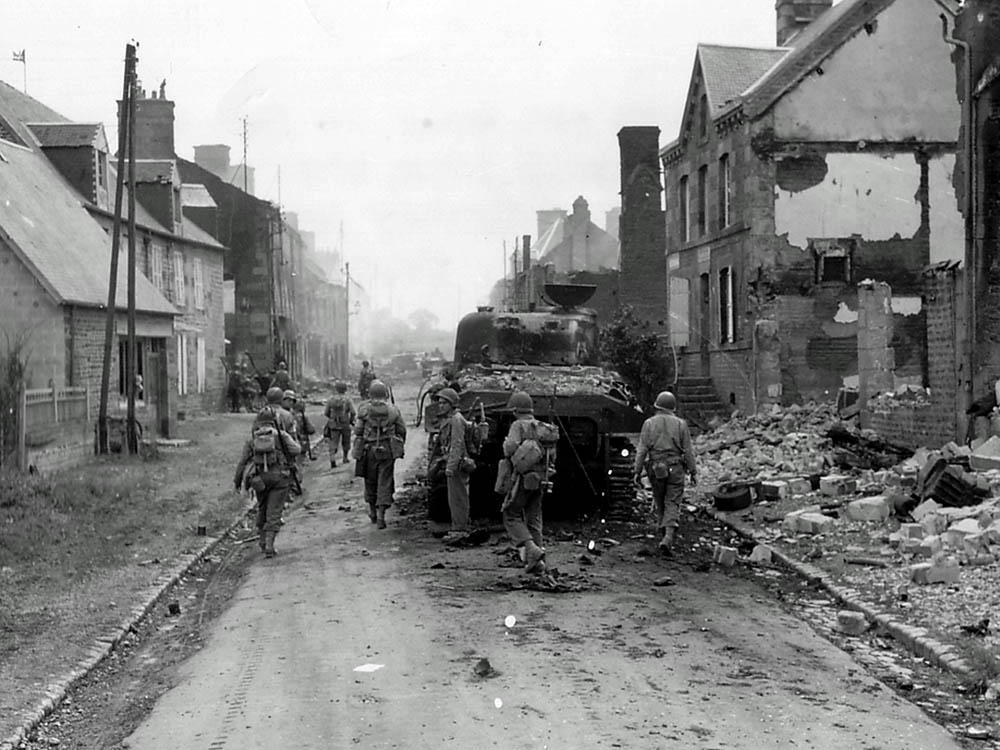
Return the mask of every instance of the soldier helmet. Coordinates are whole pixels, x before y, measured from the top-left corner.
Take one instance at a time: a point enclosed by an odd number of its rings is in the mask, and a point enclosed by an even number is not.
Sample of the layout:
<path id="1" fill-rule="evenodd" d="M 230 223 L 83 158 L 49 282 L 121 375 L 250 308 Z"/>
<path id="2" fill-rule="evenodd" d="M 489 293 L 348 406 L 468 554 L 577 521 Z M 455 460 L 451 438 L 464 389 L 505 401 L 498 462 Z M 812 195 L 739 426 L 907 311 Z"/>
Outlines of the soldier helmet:
<path id="1" fill-rule="evenodd" d="M 668 391 L 664 391 L 659 393 L 655 401 L 654 406 L 656 409 L 665 410 L 672 410 L 676 409 L 677 403 L 674 394 Z"/>
<path id="2" fill-rule="evenodd" d="M 266 393 L 266 398 L 269 403 L 278 403 L 282 400 L 283 394 L 282 389 L 276 386 L 273 386 L 268 389 Z"/>
<path id="3" fill-rule="evenodd" d="M 534 410 L 532 397 L 527 393 L 523 391 L 517 391 L 510 396 L 507 406 L 517 414 L 531 414 Z"/>
<path id="4" fill-rule="evenodd" d="M 370 362 L 368 360 L 365 360 L 361 362 L 363 367 L 368 367 L 370 366 Z"/>
<path id="5" fill-rule="evenodd" d="M 285 390 L 283 393 L 283 399 L 286 399 L 294 401 L 298 398 L 293 390 Z"/>
<path id="6" fill-rule="evenodd" d="M 369 396 L 371 400 L 380 399 L 387 399 L 389 396 L 389 392 L 387 386 L 382 382 L 377 380 L 372 382 L 369 388 Z"/>
<path id="7" fill-rule="evenodd" d="M 453 407 L 457 406 L 459 402 L 459 397 L 457 392 L 453 388 L 447 387 L 442 389 L 435 394 L 436 398 L 448 402 Z"/>
<path id="8" fill-rule="evenodd" d="M 347 389 L 347 384 L 339 380 L 335 385 L 335 390 L 339 393 L 345 393 Z"/>

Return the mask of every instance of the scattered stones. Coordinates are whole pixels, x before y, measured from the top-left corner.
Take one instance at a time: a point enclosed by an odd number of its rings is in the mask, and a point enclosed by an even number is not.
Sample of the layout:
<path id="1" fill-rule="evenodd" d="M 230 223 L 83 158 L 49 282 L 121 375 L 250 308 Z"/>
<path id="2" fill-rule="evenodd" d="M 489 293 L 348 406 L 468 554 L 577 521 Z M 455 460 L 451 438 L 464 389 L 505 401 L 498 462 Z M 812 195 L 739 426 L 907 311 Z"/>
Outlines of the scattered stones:
<path id="1" fill-rule="evenodd" d="M 933 562 L 921 563 L 910 566 L 910 577 L 913 582 L 922 585 L 928 585 L 942 583 L 957 583 L 960 578 L 960 568 L 954 558 L 947 558 L 940 562 Z"/>
<path id="2" fill-rule="evenodd" d="M 883 523 L 890 515 L 890 507 L 885 496 L 876 496 L 859 498 L 848 503 L 845 513 L 848 520 Z"/>
<path id="3" fill-rule="evenodd" d="M 659 587 L 671 586 L 675 585 L 675 581 L 669 576 L 664 575 L 658 578 L 653 581 L 653 585 Z"/>
<path id="4" fill-rule="evenodd" d="M 853 636 L 859 636 L 866 632 L 869 628 L 869 624 L 866 617 L 863 613 L 851 610 L 840 610 L 837 614 L 837 627 L 840 632 Z"/>
<path id="5" fill-rule="evenodd" d="M 713 562 L 723 567 L 733 567 L 738 557 L 738 551 L 734 548 L 716 544 L 713 549 Z"/>
<path id="6" fill-rule="evenodd" d="M 758 544 L 753 549 L 748 559 L 750 563 L 759 564 L 771 564 L 772 560 L 772 552 L 771 548 L 765 545 Z"/>

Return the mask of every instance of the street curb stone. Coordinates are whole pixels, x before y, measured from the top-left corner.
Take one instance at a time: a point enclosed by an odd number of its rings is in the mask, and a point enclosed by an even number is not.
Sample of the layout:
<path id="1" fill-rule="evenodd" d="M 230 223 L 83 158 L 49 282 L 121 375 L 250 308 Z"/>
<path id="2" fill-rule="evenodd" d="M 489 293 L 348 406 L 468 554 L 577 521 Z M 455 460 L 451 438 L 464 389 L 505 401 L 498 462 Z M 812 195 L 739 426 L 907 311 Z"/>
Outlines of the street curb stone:
<path id="1" fill-rule="evenodd" d="M 862 600 L 856 590 L 837 585 L 830 574 L 813 565 L 795 560 L 772 546 L 747 525 L 719 511 L 713 517 L 743 537 L 769 546 L 775 561 L 792 570 L 808 582 L 818 585 L 845 607 L 863 613 L 869 622 L 883 629 L 894 639 L 915 655 L 941 668 L 960 676 L 971 675 L 972 669 L 966 660 L 957 655 L 953 647 L 930 637 L 925 629 L 902 622 L 890 613 L 879 612 L 875 606 Z"/>
<path id="2" fill-rule="evenodd" d="M 131 608 L 131 617 L 111 632 L 97 637 L 89 655 L 79 662 L 75 668 L 47 687 L 45 696 L 29 713 L 27 717 L 12 735 L 0 741 L 0 750 L 16 750 L 34 729 L 61 704 L 74 685 L 98 667 L 153 608 L 164 594 L 175 584 L 197 563 L 206 557 L 244 522 L 245 515 L 244 511 L 217 537 L 208 537 L 199 551 L 179 556 L 175 570 L 162 575 L 146 590 L 144 603 Z"/>

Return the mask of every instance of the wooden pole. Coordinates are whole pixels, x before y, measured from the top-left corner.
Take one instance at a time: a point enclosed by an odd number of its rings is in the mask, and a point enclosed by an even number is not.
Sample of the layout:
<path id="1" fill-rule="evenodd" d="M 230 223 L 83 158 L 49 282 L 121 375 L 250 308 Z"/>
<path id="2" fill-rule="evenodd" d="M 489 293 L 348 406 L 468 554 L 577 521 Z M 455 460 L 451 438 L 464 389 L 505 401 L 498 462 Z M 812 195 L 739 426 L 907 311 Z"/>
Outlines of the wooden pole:
<path id="1" fill-rule="evenodd" d="M 113 223 L 111 261 L 110 266 L 106 323 L 103 355 L 100 400 L 98 420 L 98 453 L 105 454 L 109 452 L 108 431 L 108 408 L 112 345 L 114 336 L 119 252 L 120 247 L 121 213 L 124 177 L 128 111 L 131 97 L 131 83 L 134 69 L 135 47 L 129 43 L 126 47 L 126 55 L 122 102 L 119 113 L 118 130 L 118 164 L 116 184 L 115 210 Z"/>
<path id="2" fill-rule="evenodd" d="M 136 337 L 136 227 L 135 214 L 136 202 L 135 144 L 136 80 L 135 65 L 137 61 L 133 60 L 128 111 L 128 270 L 127 352 L 128 358 L 126 391 L 127 395 L 127 440 L 129 453 L 133 455 L 138 454 L 138 438 L 136 427 L 137 346 Z"/>

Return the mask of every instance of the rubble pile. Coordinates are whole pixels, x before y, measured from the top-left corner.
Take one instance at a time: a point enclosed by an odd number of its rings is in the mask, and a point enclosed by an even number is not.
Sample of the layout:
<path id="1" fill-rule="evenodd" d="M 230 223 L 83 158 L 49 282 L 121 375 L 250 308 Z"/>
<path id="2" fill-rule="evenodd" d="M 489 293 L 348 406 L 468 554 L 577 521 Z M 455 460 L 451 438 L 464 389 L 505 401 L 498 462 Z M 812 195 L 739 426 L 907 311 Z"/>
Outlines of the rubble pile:
<path id="1" fill-rule="evenodd" d="M 463 389 L 479 391 L 504 391 L 523 390 L 535 394 L 550 394 L 554 396 L 572 396 L 602 394 L 617 391 L 627 394 L 627 388 L 613 372 L 597 367 L 580 365 L 551 367 L 525 365 L 521 366 L 472 367 L 462 370 L 459 378 Z"/>
<path id="2" fill-rule="evenodd" d="M 738 481 L 754 481 L 782 476 L 807 477 L 824 473 L 827 467 L 826 455 L 832 443 L 825 433 L 839 421 L 834 404 L 811 404 L 786 407 L 774 406 L 753 416 L 736 415 L 727 422 L 715 423 L 712 431 L 698 436 L 694 442 L 702 475 L 719 483 Z"/>

